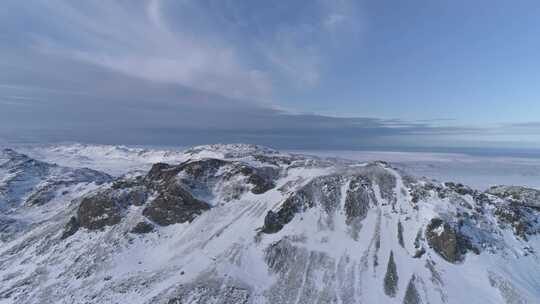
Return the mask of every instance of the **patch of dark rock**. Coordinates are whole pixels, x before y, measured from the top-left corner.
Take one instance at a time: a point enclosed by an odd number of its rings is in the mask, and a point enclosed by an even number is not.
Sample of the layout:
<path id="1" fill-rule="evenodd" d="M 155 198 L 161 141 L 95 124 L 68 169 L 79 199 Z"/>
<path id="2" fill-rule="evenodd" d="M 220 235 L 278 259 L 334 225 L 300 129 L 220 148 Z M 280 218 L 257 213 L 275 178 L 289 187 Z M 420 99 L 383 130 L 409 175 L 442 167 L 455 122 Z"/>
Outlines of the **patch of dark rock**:
<path id="1" fill-rule="evenodd" d="M 304 210 L 313 206 L 313 203 L 311 195 L 303 190 L 302 189 L 285 200 L 277 212 L 269 211 L 266 216 L 264 221 L 264 225 L 261 230 L 261 232 L 269 234 L 278 232 L 287 224 L 294 218 L 295 214 L 304 211 Z"/>
<path id="2" fill-rule="evenodd" d="M 394 206 L 396 202 L 395 189 L 397 185 L 397 180 L 395 176 L 387 170 L 380 164 L 374 163 L 376 164 L 371 164 L 365 167 L 366 172 L 366 176 L 373 182 L 371 183 L 378 185 L 380 190 L 380 194 L 383 199 Z"/>
<path id="3" fill-rule="evenodd" d="M 341 186 L 343 181 L 340 176 L 331 175 L 316 178 L 287 198 L 282 204 L 278 212 L 270 211 L 266 214 L 264 225 L 260 231 L 264 233 L 275 233 L 279 231 L 294 218 L 295 214 L 302 212 L 309 208 L 311 208 L 316 204 L 320 205 L 323 210 L 329 214 L 333 213 L 337 208 L 340 200 L 341 192 Z"/>
<path id="4" fill-rule="evenodd" d="M 447 182 L 446 181 L 445 186 L 451 189 L 457 193 L 461 195 L 466 195 L 475 196 L 477 193 L 478 192 L 460 183 Z"/>
<path id="5" fill-rule="evenodd" d="M 132 188 L 128 195 L 128 199 L 133 205 L 137 206 L 141 206 L 145 204 L 145 203 L 148 198 L 148 192 L 142 187 L 136 187 Z"/>
<path id="6" fill-rule="evenodd" d="M 171 165 L 163 163 L 156 163 L 152 165 L 150 170 L 145 177 L 143 181 L 147 182 L 166 181 L 177 176 L 179 172 L 183 170 L 183 165 Z"/>
<path id="7" fill-rule="evenodd" d="M 87 197 L 82 200 L 77 213 L 77 217 L 79 220 L 80 226 L 92 230 L 100 229 L 106 226 L 111 226 L 120 222 L 121 218 L 121 208 L 114 199 L 105 193 L 99 193 L 93 196 Z"/>
<path id="8" fill-rule="evenodd" d="M 251 192 L 254 194 L 262 194 L 275 187 L 275 185 L 271 179 L 269 175 L 274 172 L 267 173 L 266 176 L 262 174 L 261 170 L 257 170 L 253 168 L 246 166 L 241 166 L 239 171 L 248 178 L 248 183 L 253 185 Z M 267 169 L 272 169 L 271 167 Z"/>
<path id="9" fill-rule="evenodd" d="M 180 186 L 175 184 L 171 184 L 143 210 L 142 214 L 154 222 L 161 226 L 165 226 L 178 223 L 190 222 L 204 211 L 210 208 L 208 204 L 198 200 Z"/>
<path id="10" fill-rule="evenodd" d="M 534 213 L 530 208 L 522 206 L 518 203 L 510 203 L 509 205 L 497 206 L 494 213 L 501 222 L 512 227 L 515 234 L 525 240 L 528 240 L 528 235 L 532 235 L 540 233 L 538 225 L 532 225 L 537 222 L 537 218 Z"/>
<path id="11" fill-rule="evenodd" d="M 403 226 L 401 222 L 402 221 L 399 221 L 397 226 L 397 230 L 398 242 L 399 243 L 401 247 L 405 248 L 403 233 Z"/>
<path id="12" fill-rule="evenodd" d="M 421 258 L 425 253 L 426 252 L 424 248 L 422 247 L 416 250 L 414 255 L 413 258 Z"/>
<path id="13" fill-rule="evenodd" d="M 370 202 L 374 202 L 375 200 L 374 194 L 371 188 L 369 181 L 360 176 L 356 176 L 351 179 L 347 192 L 345 200 L 345 206 L 346 220 L 347 224 L 351 224 L 355 220 L 363 220 L 367 215 L 370 206 Z"/>
<path id="14" fill-rule="evenodd" d="M 154 226 L 152 224 L 143 221 L 138 223 L 131 229 L 131 233 L 138 234 L 144 234 L 152 232 L 154 230 Z"/>
<path id="15" fill-rule="evenodd" d="M 409 281 L 403 301 L 403 304 L 420 304 L 422 303 L 420 295 L 415 285 L 416 278 L 413 274 L 411 278 Z"/>
<path id="16" fill-rule="evenodd" d="M 134 178 L 120 178 L 114 181 L 111 187 L 113 189 L 123 189 L 130 188 L 142 185 L 143 177 L 144 176 L 137 176 Z"/>
<path id="17" fill-rule="evenodd" d="M 387 296 L 391 297 L 395 297 L 397 293 L 398 289 L 398 280 L 397 267 L 395 263 L 394 258 L 393 251 L 391 251 L 390 256 L 388 261 L 386 273 L 384 279 L 384 291 Z"/>
<path id="18" fill-rule="evenodd" d="M 274 156 L 270 156 L 258 154 L 257 155 L 253 155 L 253 158 L 258 161 L 263 163 L 267 163 L 275 166 L 286 165 L 290 165 L 292 162 L 291 158 L 287 157 Z"/>
<path id="19" fill-rule="evenodd" d="M 60 239 L 63 240 L 73 235 L 77 232 L 80 227 L 80 225 L 78 219 L 75 217 L 73 215 L 65 226 L 63 233 Z"/>
<path id="20" fill-rule="evenodd" d="M 45 204 L 54 198 L 55 194 L 55 191 L 63 184 L 59 183 L 52 183 L 47 185 L 46 185 L 30 195 L 26 200 L 26 205 L 33 206 L 41 206 Z"/>
<path id="21" fill-rule="evenodd" d="M 220 285 L 216 282 L 210 280 L 203 283 L 199 283 L 180 285 L 174 296 L 168 299 L 166 303 L 171 304 L 200 303 L 240 304 L 247 304 L 250 299 L 250 294 L 248 290 L 243 288 L 222 284 Z"/>
<path id="22" fill-rule="evenodd" d="M 291 261 L 290 258 L 296 256 L 298 253 L 298 248 L 294 246 L 286 239 L 283 239 L 270 245 L 269 247 L 265 249 L 265 261 L 269 268 L 271 270 L 275 273 L 280 273 L 286 271 L 289 263 Z"/>
<path id="23" fill-rule="evenodd" d="M 433 218 L 426 228 L 426 238 L 430 247 L 448 262 L 455 263 L 459 262 L 463 260 L 468 250 L 478 253 L 477 249 L 473 247 L 469 239 L 464 235 L 460 233 L 458 229 L 451 226 L 451 225 L 439 218 Z"/>

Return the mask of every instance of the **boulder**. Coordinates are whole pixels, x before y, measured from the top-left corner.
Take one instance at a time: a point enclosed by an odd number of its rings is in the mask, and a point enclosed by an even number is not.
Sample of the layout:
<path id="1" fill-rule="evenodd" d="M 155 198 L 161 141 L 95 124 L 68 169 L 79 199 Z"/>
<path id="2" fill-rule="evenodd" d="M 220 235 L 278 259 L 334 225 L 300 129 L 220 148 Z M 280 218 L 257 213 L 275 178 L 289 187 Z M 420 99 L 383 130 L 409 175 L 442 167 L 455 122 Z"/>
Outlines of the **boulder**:
<path id="1" fill-rule="evenodd" d="M 64 231 L 61 237 L 62 240 L 66 239 L 71 236 L 75 234 L 78 230 L 80 228 L 80 224 L 77 218 L 73 216 L 72 216 L 68 222 L 65 226 Z"/>

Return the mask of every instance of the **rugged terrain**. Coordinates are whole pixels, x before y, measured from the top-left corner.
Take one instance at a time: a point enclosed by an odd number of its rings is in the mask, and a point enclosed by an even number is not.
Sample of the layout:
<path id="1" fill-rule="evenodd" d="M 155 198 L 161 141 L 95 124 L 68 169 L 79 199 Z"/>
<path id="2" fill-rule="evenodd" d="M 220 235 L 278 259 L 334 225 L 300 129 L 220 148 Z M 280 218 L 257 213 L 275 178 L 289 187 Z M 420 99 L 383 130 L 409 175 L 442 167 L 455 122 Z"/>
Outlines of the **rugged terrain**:
<path id="1" fill-rule="evenodd" d="M 249 145 L 219 145 L 195 147 L 182 152 L 168 152 L 108 147 L 75 146 L 55 147 L 69 162 L 70 166 L 52 164 L 9 149 L 0 152 L 0 303 L 390 303 L 538 303 L 540 299 L 540 191 L 516 186 L 497 186 L 482 192 L 457 183 L 444 183 L 412 177 L 384 162 L 365 163 L 284 153 L 267 148 Z M 92 169 L 83 168 L 88 157 L 99 153 L 104 162 Z"/>

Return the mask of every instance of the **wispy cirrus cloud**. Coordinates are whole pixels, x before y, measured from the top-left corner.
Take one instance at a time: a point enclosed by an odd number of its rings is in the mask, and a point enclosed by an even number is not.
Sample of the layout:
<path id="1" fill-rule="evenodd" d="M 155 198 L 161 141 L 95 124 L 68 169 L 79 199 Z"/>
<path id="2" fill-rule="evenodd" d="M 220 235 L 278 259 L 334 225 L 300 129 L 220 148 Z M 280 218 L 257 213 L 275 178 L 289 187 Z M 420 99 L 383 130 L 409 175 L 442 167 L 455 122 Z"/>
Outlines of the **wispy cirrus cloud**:
<path id="1" fill-rule="evenodd" d="M 309 148 L 342 148 L 444 144 L 465 137 L 471 139 L 523 132 L 539 135 L 534 124 L 490 127 L 462 126 L 451 120 L 412 120 L 365 117 L 337 117 L 284 110 L 289 104 L 276 98 L 276 92 L 291 90 L 308 91 L 324 83 L 328 66 L 337 53 L 332 51 L 341 47 L 348 41 L 362 38 L 364 21 L 357 1 L 344 0 L 294 1 L 168 1 L 164 0 L 132 1 L 88 1 L 46 0 L 26 1 L 6 0 L 6 9 L 0 12 L 0 70 L 0 137 L 33 141 L 75 140 L 116 143 L 191 144 L 239 141 L 259 143 L 282 147 Z"/>
<path id="2" fill-rule="evenodd" d="M 171 28 L 166 19 L 162 14 L 162 3 L 156 0 L 132 3 L 112 1 L 107 3 L 60 1 L 43 2 L 53 18 L 71 22 L 60 37 L 41 32 L 33 36 L 36 48 L 40 51 L 70 58 L 105 67 L 124 74 L 152 81 L 184 85 L 195 89 L 223 95 L 228 97 L 258 100 L 269 99 L 271 88 L 270 80 L 264 71 L 246 65 L 239 57 L 235 48 L 224 41 L 213 40 L 184 28 Z M 82 35 L 72 40 L 78 34 Z"/>

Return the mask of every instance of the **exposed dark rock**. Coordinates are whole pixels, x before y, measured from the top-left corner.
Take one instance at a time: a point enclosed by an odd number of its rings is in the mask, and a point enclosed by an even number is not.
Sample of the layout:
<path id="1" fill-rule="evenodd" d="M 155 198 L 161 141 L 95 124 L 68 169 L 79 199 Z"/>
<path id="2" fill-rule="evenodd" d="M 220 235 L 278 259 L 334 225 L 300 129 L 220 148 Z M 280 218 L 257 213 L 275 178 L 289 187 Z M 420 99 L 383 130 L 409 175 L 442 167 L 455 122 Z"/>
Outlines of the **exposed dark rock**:
<path id="1" fill-rule="evenodd" d="M 154 226 L 152 224 L 143 221 L 138 223 L 131 229 L 131 233 L 138 234 L 144 234 L 152 232 L 154 230 Z"/>
<path id="2" fill-rule="evenodd" d="M 132 188 L 128 195 L 128 199 L 130 203 L 136 206 L 140 206 L 144 205 L 144 204 L 148 198 L 148 192 L 145 188 L 138 186 L 133 188 Z"/>
<path id="3" fill-rule="evenodd" d="M 385 294 L 391 297 L 395 297 L 397 293 L 398 287 L 398 282 L 397 267 L 394 260 L 393 251 L 390 251 L 390 255 L 385 276 L 384 279 L 384 290 Z"/>
<path id="4" fill-rule="evenodd" d="M 223 178 L 224 181 L 228 181 L 237 176 L 244 176 L 246 179 L 246 183 L 252 185 L 251 192 L 255 194 L 261 194 L 271 189 L 275 186 L 273 180 L 277 174 L 276 169 L 270 167 L 264 168 L 254 168 L 241 163 L 216 159 L 205 159 L 189 162 L 181 165 L 181 171 L 189 176 L 190 179 L 199 183 L 212 183 L 222 167 L 229 166 L 229 170 L 225 171 Z M 189 180 L 185 182 L 189 185 L 191 183 Z"/>
<path id="5" fill-rule="evenodd" d="M 204 281 L 184 284 L 179 285 L 173 293 L 173 295 L 169 295 L 166 301 L 157 300 L 152 300 L 148 303 L 187 304 L 185 303 L 201 304 L 205 303 L 234 304 L 245 304 L 249 303 L 250 297 L 250 292 L 248 289 L 232 285 L 228 282 L 224 282 L 223 280 L 212 279 Z"/>
<path id="6" fill-rule="evenodd" d="M 26 200 L 26 204 L 30 206 L 40 206 L 45 204 L 55 197 L 55 191 L 61 187 L 62 183 L 51 183 L 39 188 L 39 189 L 30 195 Z"/>
<path id="7" fill-rule="evenodd" d="M 163 163 L 155 163 L 145 177 L 144 180 L 147 184 L 149 182 L 166 181 L 177 176 L 179 172 L 183 169 L 182 165 L 174 166 L 176 165 L 171 165 Z"/>
<path id="8" fill-rule="evenodd" d="M 209 209 L 209 205 L 196 199 L 179 185 L 175 184 L 171 184 L 143 210 L 143 215 L 158 224 L 164 226 L 179 223 L 190 222 L 204 211 Z"/>
<path id="9" fill-rule="evenodd" d="M 534 210 L 529 207 L 526 207 L 518 203 L 513 202 L 507 205 L 500 205 L 496 207 L 494 213 L 502 224 L 510 225 L 513 229 L 515 234 L 520 237 L 527 241 L 528 235 L 532 235 L 540 233 L 540 225 L 538 225 L 538 220 Z"/>
<path id="10" fill-rule="evenodd" d="M 424 255 L 426 251 L 425 251 L 424 247 L 422 247 L 416 250 L 414 256 L 413 254 L 413 258 L 420 258 Z"/>
<path id="11" fill-rule="evenodd" d="M 93 196 L 84 198 L 79 207 L 77 214 L 79 220 L 80 226 L 92 230 L 100 229 L 106 226 L 111 226 L 120 222 L 121 218 L 121 208 L 113 198 L 106 193 L 99 193 Z"/>
<path id="12" fill-rule="evenodd" d="M 279 231 L 288 223 L 293 219 L 296 214 L 314 206 L 317 202 L 328 214 L 334 212 L 338 205 L 341 193 L 340 194 L 341 181 L 339 176 L 324 176 L 315 179 L 286 199 L 277 212 L 271 211 L 266 214 L 264 225 L 261 230 L 264 233 L 275 233 Z"/>
<path id="13" fill-rule="evenodd" d="M 476 191 L 471 188 L 459 183 L 448 182 L 444 185 L 451 189 L 457 193 L 461 195 L 466 195 L 475 196 L 477 193 L 477 191 Z"/>
<path id="14" fill-rule="evenodd" d="M 259 154 L 256 155 L 253 155 L 253 158 L 258 161 L 276 166 L 285 165 L 289 165 L 293 162 L 291 157 L 281 156 L 270 156 Z"/>
<path id="15" fill-rule="evenodd" d="M 523 187 L 515 186 L 496 186 L 491 188 L 486 192 L 488 193 L 521 205 L 535 209 L 536 211 L 540 211 L 540 190 Z"/>
<path id="16" fill-rule="evenodd" d="M 368 179 L 374 184 L 378 185 L 382 199 L 386 200 L 389 204 L 395 205 L 396 202 L 395 189 L 397 185 L 397 179 L 393 174 L 383 167 L 387 165 L 381 162 L 375 163 L 377 164 L 372 164 L 368 165 L 365 169 L 366 170 L 365 174 Z"/>
<path id="17" fill-rule="evenodd" d="M 438 218 L 433 218 L 426 229 L 426 238 L 429 245 L 432 248 L 442 257 L 447 261 L 453 263 L 459 262 L 463 260 L 468 250 L 478 253 L 477 249 L 473 247 L 468 238 L 460 233 L 458 229 L 453 227 L 449 224 Z"/>
<path id="18" fill-rule="evenodd" d="M 293 219 L 295 214 L 300 212 L 307 208 L 311 207 L 313 204 L 310 197 L 303 191 L 299 191 L 285 200 L 281 207 L 277 212 L 269 211 L 266 216 L 264 221 L 264 225 L 261 231 L 264 233 L 275 233 L 279 231 L 288 223 Z"/>
<path id="19" fill-rule="evenodd" d="M 344 209 L 345 207 L 346 223 L 352 227 L 352 237 L 356 240 L 362 226 L 361 222 L 366 218 L 371 202 L 375 202 L 374 194 L 370 184 L 366 179 L 360 176 L 356 176 L 351 179 L 346 195 Z"/>
<path id="20" fill-rule="evenodd" d="M 403 226 L 400 220 L 397 225 L 397 232 L 398 242 L 400 245 L 400 246 L 404 248 L 405 247 L 403 233 Z"/>
<path id="21" fill-rule="evenodd" d="M 415 285 L 416 278 L 414 274 L 413 274 L 407 286 L 406 292 L 403 300 L 403 304 L 421 304 L 422 302 L 420 295 Z"/>
<path id="22" fill-rule="evenodd" d="M 269 175 L 273 173 L 273 171 L 266 175 L 260 173 L 262 173 L 260 169 L 257 169 L 243 165 L 240 168 L 240 172 L 245 176 L 247 176 L 247 182 L 253 185 L 251 192 L 255 194 L 261 194 L 275 187 L 275 185 Z M 270 169 L 272 168 L 267 168 Z"/>
<path id="23" fill-rule="evenodd" d="M 67 238 L 73 235 L 77 232 L 80 227 L 80 226 L 79 222 L 77 218 L 72 216 L 68 222 L 65 226 L 64 231 L 61 237 L 62 240 Z"/>

